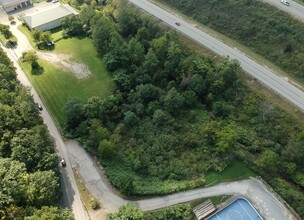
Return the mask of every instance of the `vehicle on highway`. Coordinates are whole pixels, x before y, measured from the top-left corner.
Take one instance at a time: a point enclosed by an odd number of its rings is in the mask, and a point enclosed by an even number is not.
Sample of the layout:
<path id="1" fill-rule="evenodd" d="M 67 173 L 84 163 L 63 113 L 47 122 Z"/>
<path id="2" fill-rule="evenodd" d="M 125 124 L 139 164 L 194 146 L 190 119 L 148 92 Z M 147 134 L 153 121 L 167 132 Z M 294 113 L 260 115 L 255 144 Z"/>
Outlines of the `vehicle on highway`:
<path id="1" fill-rule="evenodd" d="M 43 109 L 42 105 L 38 103 L 36 103 L 39 110 L 40 111 L 44 110 Z"/>
<path id="2" fill-rule="evenodd" d="M 179 22 L 175 22 L 175 25 L 180 26 L 180 23 Z"/>
<path id="3" fill-rule="evenodd" d="M 66 162 L 64 158 L 62 158 L 61 161 L 61 166 L 64 167 L 66 166 Z"/>
<path id="4" fill-rule="evenodd" d="M 287 6 L 291 5 L 290 4 L 287 0 L 281 0 L 281 3 Z"/>

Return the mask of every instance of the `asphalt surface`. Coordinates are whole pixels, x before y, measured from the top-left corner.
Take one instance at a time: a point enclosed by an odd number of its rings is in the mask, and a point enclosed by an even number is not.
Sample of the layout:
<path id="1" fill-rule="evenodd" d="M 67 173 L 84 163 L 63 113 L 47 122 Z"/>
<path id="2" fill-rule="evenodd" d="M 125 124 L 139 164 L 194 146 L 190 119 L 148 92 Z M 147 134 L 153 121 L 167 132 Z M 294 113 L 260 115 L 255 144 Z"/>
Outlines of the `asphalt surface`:
<path id="1" fill-rule="evenodd" d="M 280 0 L 263 0 L 263 1 L 268 3 L 276 7 L 281 10 L 291 14 L 295 16 L 297 18 L 303 21 L 304 21 L 304 6 L 294 1 L 289 0 L 287 1 L 291 4 L 289 6 L 283 5 Z"/>
<path id="2" fill-rule="evenodd" d="M 196 41 L 200 44 L 214 52 L 222 56 L 229 56 L 230 58 L 238 60 L 242 69 L 259 81 L 296 106 L 302 111 L 304 111 L 304 92 L 298 88 L 293 85 L 297 84 L 293 82 L 284 77 L 278 75 L 273 71 L 266 67 L 258 63 L 240 51 L 225 44 L 221 41 L 197 28 L 192 24 L 185 21 L 159 7 L 145 0 L 128 0 L 149 13 L 153 15 L 190 38 Z M 175 22 L 179 22 L 180 26 L 176 26 Z"/>
<path id="3" fill-rule="evenodd" d="M 17 48 L 12 49 L 8 49 L 2 46 L 5 52 L 6 51 L 8 56 L 14 64 L 16 68 L 17 77 L 22 85 L 29 88 L 35 102 L 41 104 L 43 108 L 41 112 L 42 118 L 55 142 L 56 151 L 59 156 L 65 158 L 67 165 L 65 168 L 60 167 L 61 176 L 61 180 L 63 197 L 62 206 L 72 209 L 74 215 L 76 220 L 85 220 L 89 218 L 80 198 L 79 192 L 76 183 L 73 171 L 69 161 L 65 143 L 53 120 L 38 94 L 32 86 L 22 69 L 17 61 L 21 56 L 23 51 L 31 50 L 33 49 L 29 43 L 27 39 L 16 27 L 20 24 L 18 20 L 16 25 L 11 25 L 10 29 L 15 36 L 16 36 L 18 40 L 18 44 Z M 7 16 L 0 7 L 0 22 L 3 24 L 9 24 Z M 28 9 L 33 11 L 33 8 Z"/>
<path id="4" fill-rule="evenodd" d="M 292 215 L 288 209 L 277 199 L 260 180 L 252 178 L 252 179 L 219 184 L 211 187 L 206 187 L 165 196 L 142 200 L 130 201 L 122 198 L 120 194 L 110 185 L 104 174 L 102 166 L 94 162 L 94 159 L 75 141 L 68 141 L 67 145 L 72 166 L 75 167 L 81 176 L 87 188 L 94 197 L 100 201 L 106 212 L 115 212 L 122 205 L 129 203 L 136 205 L 144 211 L 153 210 L 181 203 L 192 201 L 201 198 L 224 195 L 238 195 L 248 199 L 264 218 L 268 220 L 296 220 L 296 217 Z"/>

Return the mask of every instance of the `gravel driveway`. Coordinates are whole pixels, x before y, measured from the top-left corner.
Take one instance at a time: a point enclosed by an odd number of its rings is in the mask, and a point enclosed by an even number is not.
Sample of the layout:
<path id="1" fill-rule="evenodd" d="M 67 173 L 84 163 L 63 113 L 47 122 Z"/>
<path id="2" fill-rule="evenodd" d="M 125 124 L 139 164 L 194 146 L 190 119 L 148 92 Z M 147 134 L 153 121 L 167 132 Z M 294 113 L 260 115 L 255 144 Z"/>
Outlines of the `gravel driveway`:
<path id="1" fill-rule="evenodd" d="M 118 192 L 113 189 L 105 176 L 101 166 L 95 163 L 94 161 L 76 141 L 70 141 L 66 143 L 70 160 L 74 169 L 75 167 L 82 177 L 88 189 L 103 205 L 107 212 L 112 212 L 117 210 L 119 206 L 129 203 L 132 203 L 138 206 L 144 211 L 157 209 L 180 203 L 187 202 L 201 198 L 223 195 L 240 195 L 250 200 L 253 205 L 266 220 L 297 220 L 291 213 L 267 188 L 263 182 L 257 179 L 253 178 L 252 179 L 219 184 L 211 187 L 207 187 L 174 194 L 171 195 L 136 201 L 129 201 L 121 198 Z"/>

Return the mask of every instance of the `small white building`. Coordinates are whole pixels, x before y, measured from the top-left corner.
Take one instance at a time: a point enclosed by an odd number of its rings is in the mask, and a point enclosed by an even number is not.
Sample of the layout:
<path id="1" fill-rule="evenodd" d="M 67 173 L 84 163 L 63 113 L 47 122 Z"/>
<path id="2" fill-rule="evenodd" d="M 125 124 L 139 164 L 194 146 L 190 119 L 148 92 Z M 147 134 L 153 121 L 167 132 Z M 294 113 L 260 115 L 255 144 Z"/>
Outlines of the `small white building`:
<path id="1" fill-rule="evenodd" d="M 4 10 L 4 11 L 8 13 L 25 7 L 32 6 L 32 1 L 30 0 L 0 0 L 2 6 Z"/>
<path id="2" fill-rule="evenodd" d="M 59 4 L 55 6 L 54 7 L 39 11 L 23 16 L 24 21 L 26 24 L 30 29 L 30 30 L 37 29 L 44 31 L 52 29 L 61 26 L 61 22 L 63 18 L 74 15 L 78 15 L 77 11 L 67 4 Z"/>

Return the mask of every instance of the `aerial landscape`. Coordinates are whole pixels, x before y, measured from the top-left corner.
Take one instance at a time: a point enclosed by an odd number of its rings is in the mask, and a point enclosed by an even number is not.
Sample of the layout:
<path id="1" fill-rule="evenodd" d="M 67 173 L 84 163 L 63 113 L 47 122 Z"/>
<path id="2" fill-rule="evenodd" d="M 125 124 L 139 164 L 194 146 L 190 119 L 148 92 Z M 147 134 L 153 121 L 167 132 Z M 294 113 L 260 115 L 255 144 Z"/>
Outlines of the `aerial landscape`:
<path id="1" fill-rule="evenodd" d="M 242 0 L 236 1 L 202 0 L 0 0 L 0 219 L 16 220 L 100 220 L 294 220 L 304 220 L 304 2 L 287 0 Z"/>

